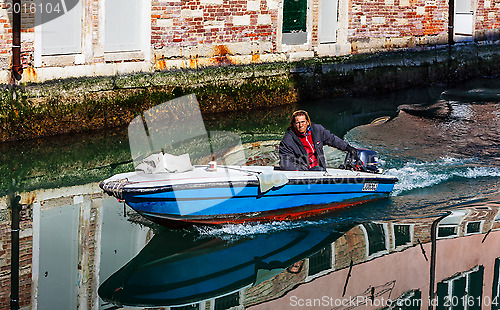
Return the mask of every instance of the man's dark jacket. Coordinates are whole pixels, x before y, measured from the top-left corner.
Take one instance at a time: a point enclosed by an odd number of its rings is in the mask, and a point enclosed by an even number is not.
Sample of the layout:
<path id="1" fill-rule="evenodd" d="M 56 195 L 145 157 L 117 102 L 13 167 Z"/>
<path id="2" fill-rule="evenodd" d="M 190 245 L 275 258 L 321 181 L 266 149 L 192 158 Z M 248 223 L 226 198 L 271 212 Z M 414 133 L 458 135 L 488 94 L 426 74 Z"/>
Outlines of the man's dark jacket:
<path id="1" fill-rule="evenodd" d="M 309 170 L 309 157 L 300 139 L 294 129 L 290 128 L 289 127 L 279 146 L 280 168 L 284 170 Z M 314 145 L 319 166 L 326 169 L 326 162 L 323 149 L 323 145 L 328 145 L 334 147 L 343 151 L 347 151 L 350 147 L 348 143 L 331 133 L 320 124 L 310 124 L 312 138 Z"/>

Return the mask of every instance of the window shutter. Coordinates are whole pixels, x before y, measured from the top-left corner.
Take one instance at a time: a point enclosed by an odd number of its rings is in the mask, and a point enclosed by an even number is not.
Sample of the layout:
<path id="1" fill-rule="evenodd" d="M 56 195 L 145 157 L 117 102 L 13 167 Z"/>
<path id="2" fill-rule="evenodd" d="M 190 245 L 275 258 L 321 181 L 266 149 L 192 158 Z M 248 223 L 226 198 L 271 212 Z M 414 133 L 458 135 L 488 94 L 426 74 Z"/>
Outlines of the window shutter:
<path id="1" fill-rule="evenodd" d="M 307 9 L 307 0 L 285 0 L 283 8 L 283 33 L 298 32 L 300 31 L 304 32 L 306 31 Z"/>
<path id="2" fill-rule="evenodd" d="M 42 51 L 42 55 L 70 54 L 81 53 L 82 49 L 81 45 L 82 13 L 82 6 L 80 1 L 75 6 L 65 13 L 54 19 L 50 20 L 54 15 L 41 13 Z M 68 7 L 61 5 L 56 9 L 60 10 L 64 10 Z M 45 5 L 43 9 L 47 9 Z"/>
<path id="3" fill-rule="evenodd" d="M 104 46 L 104 52 L 139 51 L 140 49 L 141 13 L 142 11 L 141 0 L 105 0 L 105 23 Z"/>
<path id="4" fill-rule="evenodd" d="M 322 0 L 321 5 L 320 16 L 319 35 L 320 43 L 336 43 L 337 26 L 338 14 L 337 15 L 338 5 L 338 0 Z"/>

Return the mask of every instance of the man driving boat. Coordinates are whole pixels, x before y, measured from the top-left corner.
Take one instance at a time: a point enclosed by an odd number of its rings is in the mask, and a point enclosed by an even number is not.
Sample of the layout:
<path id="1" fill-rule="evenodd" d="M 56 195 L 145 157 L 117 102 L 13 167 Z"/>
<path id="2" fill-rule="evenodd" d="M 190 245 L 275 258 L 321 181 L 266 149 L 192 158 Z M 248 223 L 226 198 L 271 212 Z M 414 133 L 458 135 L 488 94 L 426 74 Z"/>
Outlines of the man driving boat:
<path id="1" fill-rule="evenodd" d="M 311 123 L 308 113 L 303 110 L 298 110 L 292 114 L 289 127 L 279 146 L 280 168 L 283 170 L 318 171 L 326 171 L 326 162 L 323 149 L 323 145 L 328 145 L 349 153 L 355 160 L 359 160 L 357 149 L 351 146 L 345 141 L 330 132 L 321 125 Z"/>

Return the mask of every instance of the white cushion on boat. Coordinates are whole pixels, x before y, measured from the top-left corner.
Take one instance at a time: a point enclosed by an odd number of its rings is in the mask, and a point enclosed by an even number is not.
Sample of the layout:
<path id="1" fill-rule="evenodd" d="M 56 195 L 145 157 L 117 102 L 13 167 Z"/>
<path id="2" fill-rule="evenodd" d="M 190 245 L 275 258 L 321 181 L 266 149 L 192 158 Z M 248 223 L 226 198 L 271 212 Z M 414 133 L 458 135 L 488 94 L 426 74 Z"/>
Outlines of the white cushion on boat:
<path id="1" fill-rule="evenodd" d="M 275 172 L 273 173 L 269 173 L 259 174 L 257 175 L 259 182 L 260 189 L 261 193 L 264 193 L 268 191 L 272 188 L 275 187 L 279 187 L 284 185 L 288 183 L 288 179 L 287 176 L 282 173 L 279 173 Z"/>
<path id="2" fill-rule="evenodd" d="M 193 170 L 195 168 L 191 165 L 189 153 L 188 155 L 188 153 L 177 156 L 169 154 L 163 154 L 164 165 L 166 170 L 169 172 L 176 173 L 184 172 Z"/>
<path id="3" fill-rule="evenodd" d="M 184 154 L 177 156 L 169 154 L 156 153 L 149 156 L 143 159 L 141 163 L 136 167 L 135 171 L 141 171 L 148 174 L 165 173 L 177 173 L 182 172 L 189 171 L 194 169 L 191 164 L 189 154 Z"/>
<path id="4" fill-rule="evenodd" d="M 155 154 L 152 154 L 142 160 L 142 162 L 138 165 L 137 166 L 135 170 L 137 171 L 141 171 L 145 173 L 150 174 L 156 173 L 165 172 L 163 162 L 163 154 L 159 153 Z"/>

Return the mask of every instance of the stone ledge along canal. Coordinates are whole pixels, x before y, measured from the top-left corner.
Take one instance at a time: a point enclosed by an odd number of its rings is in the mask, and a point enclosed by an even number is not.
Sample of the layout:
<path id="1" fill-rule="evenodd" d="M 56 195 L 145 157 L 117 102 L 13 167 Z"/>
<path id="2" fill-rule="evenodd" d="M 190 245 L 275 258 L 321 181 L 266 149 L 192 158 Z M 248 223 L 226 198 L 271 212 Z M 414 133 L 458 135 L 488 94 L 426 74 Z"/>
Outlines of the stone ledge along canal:
<path id="1" fill-rule="evenodd" d="M 102 132 L 0 144 L 1 172 L 0 224 L 2 228 L 0 259 L 2 283 L 10 283 L 11 252 L 9 194 L 21 195 L 19 302 L 21 307 L 44 309 L 147 307 L 178 309 L 378 309 L 386 307 L 412 309 L 499 309 L 500 301 L 500 148 L 500 80 L 482 79 L 469 82 L 453 89 L 437 88 L 412 89 L 370 98 L 352 98 L 301 103 L 297 106 L 239 114 L 205 116 L 206 130 L 227 130 L 240 135 L 246 156 L 245 164 L 277 164 L 277 146 L 287 126 L 289 116 L 294 109 L 306 109 L 315 121 L 356 146 L 376 150 L 385 173 L 400 178 L 389 198 L 330 213 L 322 218 L 297 221 L 215 226 L 197 226 L 179 229 L 170 229 L 151 224 L 123 204 L 101 192 L 98 182 L 116 173 L 132 170 L 126 128 Z M 326 153 L 330 167 L 336 167 L 343 161 L 341 152 L 329 149 Z M 8 284 L 2 285 L 0 309 L 8 309 L 11 293 Z"/>

